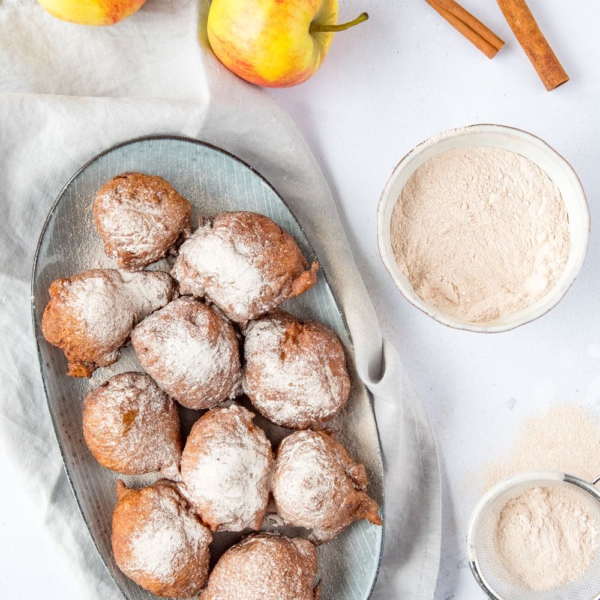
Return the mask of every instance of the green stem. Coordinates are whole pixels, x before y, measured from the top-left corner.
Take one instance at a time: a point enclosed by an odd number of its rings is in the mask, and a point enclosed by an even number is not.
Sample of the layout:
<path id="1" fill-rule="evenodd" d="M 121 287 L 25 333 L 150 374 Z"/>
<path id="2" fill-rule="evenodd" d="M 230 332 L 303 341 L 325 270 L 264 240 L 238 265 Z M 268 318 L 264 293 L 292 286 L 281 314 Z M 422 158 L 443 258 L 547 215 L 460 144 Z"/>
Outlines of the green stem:
<path id="1" fill-rule="evenodd" d="M 314 22 L 312 22 L 309 29 L 310 33 L 323 32 L 337 32 L 346 30 L 365 21 L 369 19 L 368 13 L 364 12 L 355 19 L 347 23 L 335 25 L 333 24 L 321 24 Z"/>

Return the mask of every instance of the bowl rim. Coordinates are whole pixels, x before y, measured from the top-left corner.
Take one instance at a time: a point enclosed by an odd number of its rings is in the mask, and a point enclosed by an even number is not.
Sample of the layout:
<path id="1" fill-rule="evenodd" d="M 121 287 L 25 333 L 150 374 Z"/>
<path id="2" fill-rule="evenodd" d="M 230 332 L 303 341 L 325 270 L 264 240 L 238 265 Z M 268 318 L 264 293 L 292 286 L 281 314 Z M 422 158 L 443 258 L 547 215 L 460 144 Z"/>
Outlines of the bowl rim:
<path id="1" fill-rule="evenodd" d="M 591 215 L 588 200 L 581 180 L 569 161 L 542 138 L 525 130 L 511 126 L 487 123 L 479 123 L 450 129 L 431 136 L 418 144 L 401 158 L 392 171 L 380 196 L 377 207 L 377 230 L 378 252 L 388 274 L 403 297 L 413 306 L 437 322 L 453 329 L 478 333 L 503 333 L 530 323 L 547 314 L 561 302 L 575 281 L 585 262 L 589 248 L 589 241 L 591 226 Z M 418 301 L 408 295 L 405 290 L 406 286 L 395 277 L 392 266 L 396 259 L 384 247 L 384 231 L 390 227 L 390 220 L 384 219 L 384 212 L 390 202 L 396 202 L 397 198 L 391 197 L 391 188 L 410 160 L 432 147 L 449 138 L 459 137 L 478 133 L 495 135 L 510 133 L 534 145 L 563 162 L 574 178 L 583 212 L 583 250 L 574 268 L 573 273 L 563 291 L 542 311 L 532 316 L 499 325 L 491 325 L 479 322 L 469 323 L 452 318 L 441 311 L 419 299 Z"/>

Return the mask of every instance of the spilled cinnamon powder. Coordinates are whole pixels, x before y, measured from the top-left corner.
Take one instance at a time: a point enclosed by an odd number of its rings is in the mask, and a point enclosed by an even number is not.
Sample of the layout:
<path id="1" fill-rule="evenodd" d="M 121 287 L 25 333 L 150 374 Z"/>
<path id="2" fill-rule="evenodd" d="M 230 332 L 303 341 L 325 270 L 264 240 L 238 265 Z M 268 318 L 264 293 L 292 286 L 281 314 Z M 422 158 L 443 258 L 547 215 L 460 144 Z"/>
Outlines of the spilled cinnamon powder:
<path id="1" fill-rule="evenodd" d="M 600 425 L 584 408 L 566 405 L 558 405 L 551 408 L 547 413 L 529 420 L 522 427 L 516 442 L 506 458 L 496 463 L 489 463 L 484 469 L 484 485 L 487 490 L 497 483 L 521 472 L 536 470 L 551 470 L 565 472 L 590 482 L 600 476 Z"/>

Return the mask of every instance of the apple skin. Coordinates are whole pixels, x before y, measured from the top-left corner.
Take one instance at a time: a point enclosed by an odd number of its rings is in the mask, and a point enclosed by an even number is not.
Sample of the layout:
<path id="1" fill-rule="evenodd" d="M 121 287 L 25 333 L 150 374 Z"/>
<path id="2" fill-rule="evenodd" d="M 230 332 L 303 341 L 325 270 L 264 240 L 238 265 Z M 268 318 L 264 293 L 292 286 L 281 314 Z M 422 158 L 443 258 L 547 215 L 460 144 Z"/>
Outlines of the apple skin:
<path id="1" fill-rule="evenodd" d="M 45 10 L 58 19 L 76 24 L 98 26 L 111 25 L 119 22 L 134 14 L 147 0 L 38 0 Z"/>
<path id="2" fill-rule="evenodd" d="M 333 32 L 309 32 L 312 21 L 324 25 L 336 25 L 338 16 L 338 0 L 213 0 L 208 15 L 208 38 L 214 53 L 226 67 L 247 81 L 264 87 L 290 87 L 306 81 L 317 71 L 325 59 L 333 38 Z"/>

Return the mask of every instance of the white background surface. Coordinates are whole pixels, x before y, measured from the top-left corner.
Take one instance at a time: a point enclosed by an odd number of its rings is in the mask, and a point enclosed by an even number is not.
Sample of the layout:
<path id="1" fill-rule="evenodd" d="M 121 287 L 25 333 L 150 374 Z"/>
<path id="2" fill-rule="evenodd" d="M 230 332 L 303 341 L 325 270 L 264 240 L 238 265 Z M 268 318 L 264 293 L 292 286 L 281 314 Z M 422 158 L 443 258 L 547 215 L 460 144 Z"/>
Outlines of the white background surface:
<path id="1" fill-rule="evenodd" d="M 441 19 L 423 0 L 381 1 L 343 0 L 340 20 L 349 20 L 368 9 L 371 20 L 354 30 L 337 35 L 325 65 L 311 81 L 296 88 L 274 92 L 277 101 L 292 114 L 321 164 L 336 196 L 361 272 L 371 292 L 385 335 L 395 344 L 426 405 L 438 440 L 444 484 L 444 539 L 437 599 L 441 600 L 483 598 L 468 571 L 463 551 L 466 522 L 481 490 L 481 467 L 507 453 L 523 421 L 557 403 L 584 405 L 597 412 L 600 396 L 600 241 L 593 226 L 589 255 L 582 273 L 564 301 L 543 319 L 510 333 L 489 336 L 453 331 L 433 322 L 402 299 L 379 261 L 376 237 L 376 204 L 390 173 L 402 156 L 423 139 L 446 129 L 485 121 L 521 127 L 545 139 L 570 161 L 582 179 L 591 207 L 593 224 L 600 219 L 600 41 L 596 32 L 600 9 L 597 0 L 530 0 L 530 5 L 573 81 L 548 94 L 515 40 L 494 0 L 462 0 L 465 4 L 508 43 L 495 59 L 490 62 Z M 69 582 L 68 567 L 54 557 L 52 545 L 43 532 L 43 518 L 33 517 L 30 502 L 15 484 L 10 470 L 0 455 L 0 572 L 2 576 L 2 599 L 28 599 L 42 596 L 48 600 L 77 598 Z"/>

